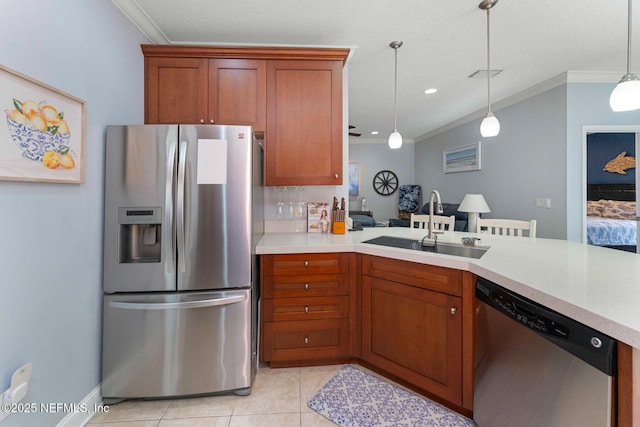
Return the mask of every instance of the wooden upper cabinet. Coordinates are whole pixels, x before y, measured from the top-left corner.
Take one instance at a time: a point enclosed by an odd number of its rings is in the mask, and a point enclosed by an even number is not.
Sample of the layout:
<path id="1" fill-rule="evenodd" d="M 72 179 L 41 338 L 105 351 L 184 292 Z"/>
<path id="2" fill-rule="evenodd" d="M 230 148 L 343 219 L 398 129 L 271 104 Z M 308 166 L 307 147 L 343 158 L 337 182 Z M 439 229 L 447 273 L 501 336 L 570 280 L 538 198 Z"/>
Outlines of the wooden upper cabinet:
<path id="1" fill-rule="evenodd" d="M 265 156 L 265 186 L 342 185 L 343 155 L 343 66 L 350 49 L 336 48 L 253 47 L 237 47 L 141 45 L 145 59 L 145 124 L 198 124 L 251 125 L 255 131 L 264 132 Z"/>
<path id="2" fill-rule="evenodd" d="M 266 62 L 261 60 L 189 58 L 166 58 L 152 57 L 147 59 L 146 123 L 212 124 L 251 125 L 258 131 L 264 131 L 266 119 Z"/>
<path id="3" fill-rule="evenodd" d="M 211 59 L 209 63 L 209 114 L 216 124 L 245 125 L 253 126 L 254 131 L 264 131 L 266 122 L 266 61 L 262 60 L 228 59 Z"/>
<path id="4" fill-rule="evenodd" d="M 145 94 L 145 123 L 154 124 L 170 124 L 174 123 L 194 124 L 203 122 L 207 117 L 208 89 L 208 60 L 204 58 L 193 58 L 151 57 L 145 59 L 145 83 L 146 87 Z"/>
<path id="5" fill-rule="evenodd" d="M 342 61 L 290 60 L 269 60 L 267 66 L 267 127 L 265 139 L 266 185 L 342 185 L 342 166 L 343 133 L 342 128 Z"/>

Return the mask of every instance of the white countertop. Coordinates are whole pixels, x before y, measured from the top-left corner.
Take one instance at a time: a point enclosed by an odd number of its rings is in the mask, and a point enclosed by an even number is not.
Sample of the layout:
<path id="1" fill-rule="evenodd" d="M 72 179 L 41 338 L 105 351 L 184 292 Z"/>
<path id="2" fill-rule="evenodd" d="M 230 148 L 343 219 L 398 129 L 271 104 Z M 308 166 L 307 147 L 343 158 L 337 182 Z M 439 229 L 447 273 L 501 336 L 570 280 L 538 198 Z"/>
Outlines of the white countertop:
<path id="1" fill-rule="evenodd" d="M 426 234 L 424 230 L 404 228 L 389 228 L 379 227 L 337 235 L 322 233 L 269 233 L 264 235 L 257 246 L 257 254 L 315 253 L 330 252 L 353 252 L 380 256 L 471 271 L 476 274 L 596 329 L 636 348 L 640 348 L 640 255 L 561 240 L 502 237 L 458 232 L 447 232 L 438 237 L 439 241 L 461 242 L 461 237 L 476 236 L 482 239 L 480 244 L 491 247 L 480 259 L 475 259 L 367 244 L 361 242 L 383 235 L 421 239 Z"/>

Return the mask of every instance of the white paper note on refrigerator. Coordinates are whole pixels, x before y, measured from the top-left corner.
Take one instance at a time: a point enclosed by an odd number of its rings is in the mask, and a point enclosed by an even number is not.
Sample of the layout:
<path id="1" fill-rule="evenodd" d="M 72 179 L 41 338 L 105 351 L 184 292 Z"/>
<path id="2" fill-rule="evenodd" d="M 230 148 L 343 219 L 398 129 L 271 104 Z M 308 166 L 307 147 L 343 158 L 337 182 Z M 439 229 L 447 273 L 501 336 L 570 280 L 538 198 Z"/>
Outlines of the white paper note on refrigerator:
<path id="1" fill-rule="evenodd" d="M 197 184 L 226 184 L 227 180 L 227 140 L 219 139 L 198 139 L 197 168 Z"/>

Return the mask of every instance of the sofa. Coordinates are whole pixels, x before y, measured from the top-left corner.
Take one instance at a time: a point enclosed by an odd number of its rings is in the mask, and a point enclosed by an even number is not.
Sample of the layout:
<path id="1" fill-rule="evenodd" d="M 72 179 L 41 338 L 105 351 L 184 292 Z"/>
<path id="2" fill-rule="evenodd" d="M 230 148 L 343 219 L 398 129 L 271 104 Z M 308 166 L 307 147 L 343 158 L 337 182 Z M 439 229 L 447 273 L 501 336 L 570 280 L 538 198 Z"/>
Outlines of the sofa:
<path id="1" fill-rule="evenodd" d="M 455 215 L 455 222 L 454 231 L 468 231 L 468 217 L 467 213 L 458 211 L 459 204 L 446 203 L 442 203 L 444 213 L 438 215 L 448 216 Z M 389 227 L 409 227 L 410 223 L 410 219 L 393 218 L 389 220 Z M 429 214 L 429 205 L 427 202 L 421 209 L 421 214 Z M 436 205 L 434 202 L 434 210 Z"/>

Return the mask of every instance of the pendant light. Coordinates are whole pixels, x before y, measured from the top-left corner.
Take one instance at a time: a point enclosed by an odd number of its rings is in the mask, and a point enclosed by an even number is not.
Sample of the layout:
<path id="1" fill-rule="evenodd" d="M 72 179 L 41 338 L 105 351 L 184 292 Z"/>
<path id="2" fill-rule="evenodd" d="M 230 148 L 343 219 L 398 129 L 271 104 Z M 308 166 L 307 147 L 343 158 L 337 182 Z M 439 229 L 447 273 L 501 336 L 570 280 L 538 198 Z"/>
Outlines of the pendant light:
<path id="1" fill-rule="evenodd" d="M 486 116 L 483 120 L 480 127 L 481 135 L 484 137 L 492 137 L 498 135 L 500 128 L 500 123 L 491 110 L 490 85 L 491 76 L 490 55 L 490 9 L 497 4 L 498 0 L 484 0 L 480 3 L 479 8 L 487 11 L 487 97 L 488 111 Z"/>
<path id="2" fill-rule="evenodd" d="M 392 41 L 389 46 L 394 49 L 395 53 L 395 75 L 394 98 L 394 131 L 390 135 L 388 141 L 389 148 L 393 149 L 397 149 L 401 147 L 403 142 L 401 134 L 397 131 L 397 49 L 401 47 L 403 43 L 402 41 Z"/>
<path id="3" fill-rule="evenodd" d="M 627 66 L 626 73 L 621 79 L 610 95 L 610 106 L 612 110 L 616 112 L 636 110 L 640 108 L 640 79 L 637 75 L 630 72 L 631 43 L 632 35 L 632 0 L 628 0 L 628 27 L 627 50 Z"/>

